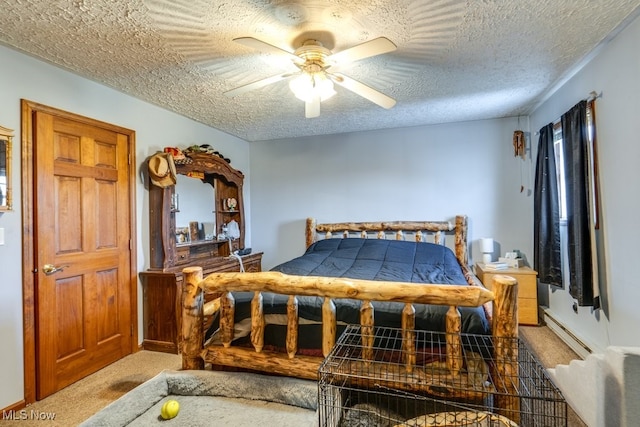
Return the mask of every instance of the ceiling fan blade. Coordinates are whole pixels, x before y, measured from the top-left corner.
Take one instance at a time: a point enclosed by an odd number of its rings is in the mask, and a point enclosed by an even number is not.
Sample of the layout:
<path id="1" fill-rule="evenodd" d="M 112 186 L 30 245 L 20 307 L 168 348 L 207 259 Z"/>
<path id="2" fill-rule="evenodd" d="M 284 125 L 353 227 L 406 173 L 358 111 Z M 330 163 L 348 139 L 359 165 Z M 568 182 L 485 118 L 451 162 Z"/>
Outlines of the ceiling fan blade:
<path id="1" fill-rule="evenodd" d="M 233 41 L 243 45 L 257 50 L 266 53 L 274 53 L 284 55 L 290 58 L 295 63 L 303 63 L 304 61 L 302 58 L 286 50 L 280 48 L 276 46 L 255 38 L 251 37 L 241 37 L 233 39 Z"/>
<path id="2" fill-rule="evenodd" d="M 378 37 L 380 38 L 373 39 L 331 55 L 326 59 L 329 61 L 338 64 L 348 63 L 374 56 L 390 52 L 396 50 L 397 46 L 387 38 L 383 37 Z"/>
<path id="3" fill-rule="evenodd" d="M 276 75 L 263 79 L 232 89 L 223 93 L 229 97 L 233 97 L 277 82 L 286 79 L 300 73 L 283 73 L 285 74 Z"/>
<path id="4" fill-rule="evenodd" d="M 392 108 L 397 103 L 394 99 L 360 82 L 339 73 L 330 73 L 332 74 L 327 74 L 333 82 L 382 107 L 386 109 Z"/>
<path id="5" fill-rule="evenodd" d="M 314 118 L 320 116 L 320 96 L 316 95 L 305 103 L 305 118 Z"/>

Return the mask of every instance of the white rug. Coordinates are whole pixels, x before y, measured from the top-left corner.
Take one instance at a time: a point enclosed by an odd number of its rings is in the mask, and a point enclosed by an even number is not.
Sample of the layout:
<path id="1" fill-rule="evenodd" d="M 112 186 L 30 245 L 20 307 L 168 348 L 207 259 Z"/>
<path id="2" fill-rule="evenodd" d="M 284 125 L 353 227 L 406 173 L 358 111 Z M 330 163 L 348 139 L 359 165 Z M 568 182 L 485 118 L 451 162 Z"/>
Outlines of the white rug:
<path id="1" fill-rule="evenodd" d="M 173 426 L 266 426 L 298 427 L 318 425 L 317 402 L 317 383 L 312 381 L 247 373 L 210 371 L 164 371 L 115 401 L 80 425 L 84 427 L 92 426 L 150 426 L 154 425 Z M 160 416 L 160 409 L 165 401 L 171 399 L 177 400 L 180 404 L 179 414 L 171 420 L 163 420 Z"/>

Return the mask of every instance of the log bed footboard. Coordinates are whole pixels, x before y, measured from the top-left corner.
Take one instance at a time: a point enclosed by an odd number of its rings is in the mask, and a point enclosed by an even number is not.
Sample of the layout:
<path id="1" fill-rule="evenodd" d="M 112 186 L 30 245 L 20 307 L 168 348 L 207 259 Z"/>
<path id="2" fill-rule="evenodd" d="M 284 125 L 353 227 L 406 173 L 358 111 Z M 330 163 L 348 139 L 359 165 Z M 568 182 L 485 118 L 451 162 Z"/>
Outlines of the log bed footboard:
<path id="1" fill-rule="evenodd" d="M 394 301 L 406 304 L 402 316 L 403 349 L 406 349 L 404 363 L 407 372 L 411 372 L 415 365 L 415 347 L 413 343 L 414 317 L 413 303 L 444 305 L 449 307 L 446 319 L 446 376 L 459 376 L 463 364 L 459 307 L 477 307 L 492 301 L 494 306 L 492 332 L 496 343 L 509 343 L 510 345 L 495 345 L 492 379 L 517 378 L 518 362 L 517 346 L 514 340 L 504 339 L 517 337 L 517 282 L 511 276 L 495 276 L 492 292 L 483 287 L 460 285 L 445 286 L 430 284 L 357 280 L 353 279 L 287 275 L 276 272 L 244 273 L 214 273 L 203 279 L 201 267 L 184 268 L 183 329 L 182 369 L 204 369 L 205 362 L 219 365 L 316 380 L 322 357 L 297 355 L 298 319 L 296 295 L 323 297 L 323 355 L 327 356 L 336 341 L 336 315 L 333 300 L 341 298 L 362 300 L 360 322 L 363 333 L 363 363 L 372 360 L 374 315 L 371 301 Z M 262 308 L 262 291 L 288 295 L 286 354 L 263 349 L 265 323 Z M 234 328 L 234 300 L 231 291 L 255 293 L 252 302 L 251 338 L 252 348 L 231 346 Z M 220 326 L 222 346 L 204 347 L 204 293 L 220 294 Z M 511 381 L 496 381 L 493 385 L 498 392 L 496 406 L 508 409 L 502 414 L 514 419 L 519 404 L 516 393 L 518 384 Z M 447 390 L 448 397 L 456 391 Z M 461 397 L 469 397 L 466 390 Z M 427 385 L 425 391 L 431 391 Z"/>

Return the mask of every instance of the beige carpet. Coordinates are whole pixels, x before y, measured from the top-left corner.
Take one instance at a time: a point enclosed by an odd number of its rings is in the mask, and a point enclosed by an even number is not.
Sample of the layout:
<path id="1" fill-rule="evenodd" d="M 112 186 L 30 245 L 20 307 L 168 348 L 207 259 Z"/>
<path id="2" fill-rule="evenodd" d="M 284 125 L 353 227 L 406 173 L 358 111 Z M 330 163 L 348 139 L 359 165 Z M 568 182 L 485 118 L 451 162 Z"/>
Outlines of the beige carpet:
<path id="1" fill-rule="evenodd" d="M 1 421 L 0 426 L 9 426 L 24 427 L 33 425 L 68 427 L 77 425 L 115 400 L 139 385 L 152 378 L 164 369 L 170 369 L 177 370 L 181 368 L 181 357 L 177 355 L 147 351 L 141 351 L 122 359 L 48 397 L 25 408 L 27 420 Z M 40 414 L 47 417 L 55 415 L 54 420 L 40 421 L 34 419 L 33 413 Z"/>
<path id="2" fill-rule="evenodd" d="M 554 367 L 559 364 L 569 364 L 571 360 L 579 359 L 581 358 L 563 342 L 555 333 L 545 326 L 521 326 L 519 329 L 520 338 L 525 342 L 540 362 L 546 368 Z M 568 415 L 568 427 L 586 427 L 586 425 L 569 406 Z"/>
<path id="3" fill-rule="evenodd" d="M 22 427 L 30 425 L 64 426 L 75 426 L 137 386 L 152 378 L 165 369 L 177 370 L 181 369 L 181 358 L 177 355 L 146 351 L 140 351 L 121 360 L 41 401 L 35 403 L 25 408 L 27 416 L 34 412 L 41 414 L 55 414 L 55 419 L 44 422 L 24 420 L 2 421 L 0 425 Z M 539 359 L 543 366 L 552 367 L 558 364 L 568 364 L 571 360 L 580 358 L 546 326 L 537 327 L 520 327 L 520 336 L 529 346 L 532 351 Z M 586 425 L 569 409 L 569 427 L 583 427 Z"/>

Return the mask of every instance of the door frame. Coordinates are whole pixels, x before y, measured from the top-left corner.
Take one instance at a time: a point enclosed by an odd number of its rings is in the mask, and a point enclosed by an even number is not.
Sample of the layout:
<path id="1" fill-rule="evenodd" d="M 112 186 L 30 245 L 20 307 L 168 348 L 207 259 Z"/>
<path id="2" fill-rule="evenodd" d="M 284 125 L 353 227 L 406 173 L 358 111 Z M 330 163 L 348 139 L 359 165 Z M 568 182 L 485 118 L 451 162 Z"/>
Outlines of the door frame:
<path id="1" fill-rule="evenodd" d="M 35 252 L 37 248 L 34 231 L 34 169 L 33 118 L 35 112 L 41 112 L 105 128 L 129 136 L 129 153 L 130 231 L 130 246 L 131 254 L 129 270 L 132 332 L 131 345 L 131 354 L 139 351 L 138 342 L 137 253 L 136 194 L 135 131 L 23 99 L 21 99 L 21 131 L 22 209 L 23 236 L 22 243 L 23 311 L 24 373 L 24 404 L 36 402 L 36 331 L 35 286 L 36 277 Z"/>

